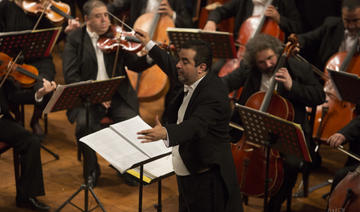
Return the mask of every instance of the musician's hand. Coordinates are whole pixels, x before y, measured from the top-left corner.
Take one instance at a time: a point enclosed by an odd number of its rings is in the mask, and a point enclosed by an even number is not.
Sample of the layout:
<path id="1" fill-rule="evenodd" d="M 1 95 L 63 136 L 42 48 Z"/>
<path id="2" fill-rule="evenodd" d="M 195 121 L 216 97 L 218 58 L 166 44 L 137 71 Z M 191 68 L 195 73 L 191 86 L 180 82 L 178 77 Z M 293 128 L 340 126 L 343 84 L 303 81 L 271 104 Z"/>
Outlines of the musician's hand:
<path id="1" fill-rule="evenodd" d="M 56 83 L 53 81 L 49 81 L 44 78 L 43 81 L 43 87 L 38 90 L 35 95 L 36 95 L 36 99 L 41 99 L 42 97 L 56 89 Z"/>
<path id="2" fill-rule="evenodd" d="M 139 39 L 140 39 L 143 45 L 145 45 L 150 41 L 150 37 L 148 33 L 138 28 L 133 29 L 135 30 L 135 36 Z"/>
<path id="3" fill-rule="evenodd" d="M 272 5 L 269 5 L 267 9 L 266 8 L 264 15 L 265 13 L 265 16 L 273 19 L 278 25 L 280 22 L 280 15 L 276 8 Z"/>
<path id="4" fill-rule="evenodd" d="M 212 31 L 216 31 L 216 23 L 213 21 L 207 21 L 207 23 L 205 25 L 203 30 Z"/>
<path id="5" fill-rule="evenodd" d="M 80 24 L 78 16 L 77 18 L 73 19 L 69 19 L 68 22 L 68 24 L 64 30 L 64 31 L 66 34 L 80 27 Z"/>
<path id="6" fill-rule="evenodd" d="M 279 82 L 283 83 L 283 84 L 286 89 L 286 90 L 290 91 L 292 86 L 292 79 L 287 69 L 287 68 L 282 67 L 284 68 L 281 68 L 276 72 L 275 76 L 275 80 L 277 80 Z"/>
<path id="7" fill-rule="evenodd" d="M 172 9 L 167 0 L 162 0 L 159 7 L 158 12 L 158 13 L 170 16 L 172 19 L 175 12 Z"/>
<path id="8" fill-rule="evenodd" d="M 138 139 L 142 139 L 141 143 L 146 143 L 156 141 L 162 139 L 167 139 L 167 132 L 166 128 L 163 127 L 160 122 L 158 116 L 156 116 L 156 124 L 152 129 L 144 130 L 141 131 L 136 134 L 140 135 L 142 135 L 138 137 Z"/>
<path id="9" fill-rule="evenodd" d="M 340 133 L 336 133 L 334 134 L 328 138 L 327 142 L 330 146 L 331 147 L 335 148 L 339 146 L 340 145 L 345 142 L 346 139 L 344 135 Z"/>
<path id="10" fill-rule="evenodd" d="M 111 101 L 105 101 L 107 102 L 102 102 L 102 105 L 107 109 L 109 109 L 111 105 Z"/>

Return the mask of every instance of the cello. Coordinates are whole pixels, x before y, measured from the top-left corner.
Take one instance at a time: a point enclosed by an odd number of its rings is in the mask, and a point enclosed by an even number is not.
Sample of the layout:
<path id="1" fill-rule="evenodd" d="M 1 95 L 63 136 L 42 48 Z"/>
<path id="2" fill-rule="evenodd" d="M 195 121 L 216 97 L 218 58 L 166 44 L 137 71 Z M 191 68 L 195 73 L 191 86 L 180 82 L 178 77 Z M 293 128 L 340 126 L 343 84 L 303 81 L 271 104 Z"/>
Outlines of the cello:
<path id="1" fill-rule="evenodd" d="M 242 139 L 231 147 L 241 192 L 242 191 L 246 196 L 255 196 L 262 197 L 265 193 L 263 183 L 265 180 L 265 168 L 266 152 L 264 148 L 258 145 L 247 142 L 244 135 Z M 270 86 L 266 93 L 262 91 L 257 92 L 250 96 L 245 105 L 245 106 L 260 110 L 291 121 L 294 119 L 294 109 L 291 103 L 284 98 L 274 93 L 274 90 L 276 85 L 275 74 L 271 78 Z M 278 151 L 272 150 L 270 151 L 269 172 L 269 191 L 270 195 L 276 194 L 282 184 L 284 174 L 282 160 Z M 287 58 L 295 47 L 297 41 L 292 38 L 289 38 L 290 44 L 285 47 L 284 52 L 279 59 L 275 69 L 274 74 L 281 66 L 282 68 Z"/>
<path id="2" fill-rule="evenodd" d="M 330 136 L 342 128 L 353 119 L 355 106 L 354 104 L 348 102 L 342 101 L 337 97 L 335 90 L 329 80 L 325 84 L 324 89 L 326 96 L 326 102 L 323 104 L 317 106 L 313 130 L 313 138 L 316 140 L 326 141 Z M 338 71 L 342 71 L 356 74 L 360 76 L 360 71 L 356 68 L 360 66 L 360 56 L 356 54 L 358 44 L 358 40 L 352 47 L 349 52 L 340 52 L 332 56 L 327 63 L 325 71 L 326 76 L 328 76 L 327 69 Z"/>
<path id="3" fill-rule="evenodd" d="M 220 70 L 218 74 L 219 78 L 225 76 L 233 71 L 239 67 L 245 51 L 245 46 L 248 41 L 256 35 L 262 33 L 270 35 L 277 38 L 282 41 L 284 41 L 285 36 L 283 31 L 282 31 L 277 23 L 272 19 L 265 17 L 265 10 L 262 14 L 258 16 L 252 16 L 243 22 L 240 28 L 238 33 L 238 37 L 236 41 L 239 44 L 238 49 L 236 54 L 236 58 L 227 60 Z M 240 88 L 240 90 L 230 96 L 234 97 L 238 97 L 241 93 Z M 265 6 L 265 9 L 270 5 L 272 4 L 273 0 L 269 0 Z"/>
<path id="4" fill-rule="evenodd" d="M 169 87 L 169 82 L 165 73 L 156 65 L 154 65 L 141 73 L 140 72 L 136 78 L 136 74 L 128 71 L 131 83 L 136 91 L 139 99 L 142 100 L 150 100 L 154 98 L 158 98 L 166 93 Z M 169 44 L 169 39 L 166 33 L 166 29 L 169 27 L 175 27 L 173 20 L 167 15 L 162 15 L 157 12 L 153 13 L 146 13 L 140 16 L 136 21 L 133 28 L 138 28 L 143 30 L 149 33 L 151 39 L 158 42 L 165 44 Z"/>

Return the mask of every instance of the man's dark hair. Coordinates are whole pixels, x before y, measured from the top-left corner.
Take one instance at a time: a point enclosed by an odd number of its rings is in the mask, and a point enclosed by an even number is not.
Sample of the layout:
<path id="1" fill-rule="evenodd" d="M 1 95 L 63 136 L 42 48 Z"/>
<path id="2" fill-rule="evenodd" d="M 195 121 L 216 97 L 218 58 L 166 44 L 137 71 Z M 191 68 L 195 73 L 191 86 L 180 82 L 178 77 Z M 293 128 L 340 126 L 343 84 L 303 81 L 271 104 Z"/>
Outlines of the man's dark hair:
<path id="1" fill-rule="evenodd" d="M 196 52 L 194 60 L 195 62 L 195 66 L 197 66 L 201 64 L 201 63 L 205 63 L 207 67 L 207 71 L 211 69 L 212 61 L 212 51 L 209 43 L 205 41 L 201 40 L 189 40 L 187 41 L 181 45 L 181 49 L 191 49 L 195 51 Z"/>
<path id="2" fill-rule="evenodd" d="M 342 4 L 342 8 L 348 8 L 348 10 L 353 11 L 351 10 L 355 10 L 355 9 L 360 7 L 360 0 L 343 0 Z"/>
<path id="3" fill-rule="evenodd" d="M 278 57 L 282 52 L 283 48 L 282 49 L 282 44 L 279 39 L 276 38 L 272 36 L 264 34 L 259 34 L 252 38 L 246 45 L 246 51 L 243 59 L 246 65 L 252 68 L 256 67 L 256 54 L 261 51 L 269 49 L 273 50 Z"/>
<path id="4" fill-rule="evenodd" d="M 89 16 L 91 12 L 94 8 L 101 7 L 103 6 L 106 7 L 106 4 L 103 2 L 99 0 L 89 0 L 91 1 L 86 1 L 84 5 L 83 6 L 83 11 L 84 15 Z"/>

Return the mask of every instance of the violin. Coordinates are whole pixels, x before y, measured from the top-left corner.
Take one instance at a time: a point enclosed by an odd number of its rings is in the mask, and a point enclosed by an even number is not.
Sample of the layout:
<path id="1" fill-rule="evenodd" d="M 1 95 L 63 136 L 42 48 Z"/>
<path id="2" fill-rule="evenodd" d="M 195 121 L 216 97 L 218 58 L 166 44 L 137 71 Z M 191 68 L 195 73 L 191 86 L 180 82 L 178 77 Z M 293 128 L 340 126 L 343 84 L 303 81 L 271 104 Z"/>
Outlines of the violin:
<path id="1" fill-rule="evenodd" d="M 133 52 L 135 53 L 139 51 L 143 48 L 143 46 L 141 42 L 138 38 L 135 37 L 135 31 L 126 31 L 122 29 L 124 28 L 117 25 L 113 25 L 109 27 L 109 31 L 99 38 L 97 42 L 97 46 L 103 51 L 106 52 L 110 52 L 114 51 L 118 48 L 120 48 L 126 51 Z"/>
<path id="2" fill-rule="evenodd" d="M 64 18 L 70 19 L 74 18 L 69 15 L 70 13 L 70 6 L 67 4 L 60 1 L 48 0 L 23 0 L 21 4 L 22 9 L 26 12 L 34 14 L 41 14 L 45 13 L 45 15 L 52 23 L 57 24 L 61 24 L 64 20 Z"/>
<path id="3" fill-rule="evenodd" d="M 40 80 L 39 75 L 37 68 L 31 65 L 24 64 L 20 65 L 13 62 L 13 58 L 4 53 L 0 52 L 0 78 L 3 78 L 1 84 L 1 86 L 4 80 L 9 76 L 11 76 L 15 81 L 19 82 L 22 87 L 28 88 L 33 86 L 37 80 Z"/>

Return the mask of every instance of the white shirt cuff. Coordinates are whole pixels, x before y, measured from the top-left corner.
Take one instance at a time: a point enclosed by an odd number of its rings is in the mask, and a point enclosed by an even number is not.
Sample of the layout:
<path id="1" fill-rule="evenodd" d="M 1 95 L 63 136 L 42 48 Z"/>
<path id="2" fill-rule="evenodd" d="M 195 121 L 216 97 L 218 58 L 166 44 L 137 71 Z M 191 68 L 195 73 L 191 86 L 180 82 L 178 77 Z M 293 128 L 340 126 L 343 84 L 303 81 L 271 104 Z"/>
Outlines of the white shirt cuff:
<path id="1" fill-rule="evenodd" d="M 156 44 L 154 41 L 150 40 L 145 46 L 145 50 L 148 51 L 150 51 Z"/>
<path id="2" fill-rule="evenodd" d="M 168 130 L 164 127 L 166 131 L 167 138 L 162 140 L 164 141 L 164 143 L 166 147 L 170 147 L 169 144 L 169 137 L 167 131 Z"/>
<path id="3" fill-rule="evenodd" d="M 38 92 L 35 92 L 34 98 L 36 102 L 41 102 L 43 99 L 43 97 L 39 98 L 38 99 L 36 93 Z"/>

